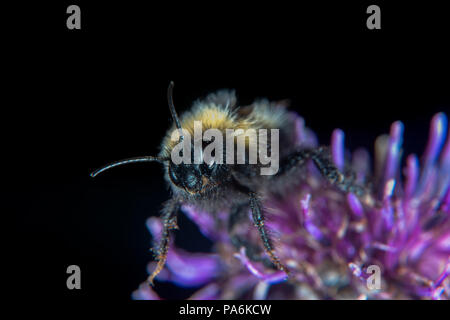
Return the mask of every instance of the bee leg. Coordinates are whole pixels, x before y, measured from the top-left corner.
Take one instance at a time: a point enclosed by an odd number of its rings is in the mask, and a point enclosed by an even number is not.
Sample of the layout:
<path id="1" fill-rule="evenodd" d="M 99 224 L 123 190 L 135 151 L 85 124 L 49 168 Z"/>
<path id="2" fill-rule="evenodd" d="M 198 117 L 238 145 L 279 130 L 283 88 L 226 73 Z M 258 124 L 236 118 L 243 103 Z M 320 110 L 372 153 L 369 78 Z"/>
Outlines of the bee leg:
<path id="1" fill-rule="evenodd" d="M 250 207 L 252 211 L 253 221 L 258 230 L 264 246 L 264 248 L 270 259 L 277 269 L 286 272 L 289 276 L 289 271 L 281 262 L 275 253 L 273 246 L 272 241 L 268 233 L 264 223 L 264 216 L 261 208 L 261 204 L 255 192 L 249 192 L 250 202 Z"/>
<path id="2" fill-rule="evenodd" d="M 160 242 L 156 250 L 153 250 L 156 256 L 157 266 L 148 279 L 149 284 L 153 286 L 153 282 L 154 278 L 158 275 L 163 268 L 165 264 L 169 247 L 170 239 L 170 230 L 178 229 L 177 220 L 177 214 L 180 207 L 179 201 L 175 199 L 171 199 L 165 203 L 163 207 L 161 216 L 163 224 L 163 228 Z"/>
<path id="3" fill-rule="evenodd" d="M 337 169 L 332 160 L 328 148 L 324 147 L 320 147 L 316 149 L 302 149 L 291 154 L 284 159 L 280 167 L 279 174 L 285 173 L 295 167 L 299 167 L 305 164 L 308 160 L 312 160 L 315 165 L 323 176 L 331 183 L 337 186 L 341 190 L 345 192 L 351 192 L 359 196 L 363 196 L 365 192 L 361 186 L 354 184 L 354 177 L 347 177 Z"/>

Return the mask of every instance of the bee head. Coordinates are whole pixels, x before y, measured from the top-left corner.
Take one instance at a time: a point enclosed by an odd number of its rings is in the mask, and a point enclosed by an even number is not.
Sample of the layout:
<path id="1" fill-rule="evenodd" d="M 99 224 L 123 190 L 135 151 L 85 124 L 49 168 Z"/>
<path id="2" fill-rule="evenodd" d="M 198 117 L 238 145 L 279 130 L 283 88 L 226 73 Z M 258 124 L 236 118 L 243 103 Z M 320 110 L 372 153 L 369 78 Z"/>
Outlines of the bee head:
<path id="1" fill-rule="evenodd" d="M 151 162 L 168 163 L 168 169 L 169 177 L 172 183 L 192 194 L 200 192 L 209 186 L 212 186 L 211 179 L 217 166 L 214 163 L 209 165 L 203 163 L 199 164 L 186 164 L 182 163 L 177 166 L 166 157 L 145 156 L 143 157 L 138 157 L 125 159 L 113 162 L 91 173 L 91 176 L 94 177 L 103 172 L 112 168 L 132 163 L 145 162 Z M 180 132 L 180 142 L 184 140 L 181 125 L 173 103 L 172 93 L 174 84 L 171 81 L 168 88 L 167 96 L 169 105 L 169 109 L 176 127 Z"/>
<path id="2" fill-rule="evenodd" d="M 217 181 L 217 164 L 213 163 L 209 165 L 205 163 L 197 164 L 188 164 L 182 163 L 177 165 L 172 162 L 169 162 L 168 171 L 168 175 L 171 182 L 179 188 L 183 189 L 190 194 L 194 194 L 201 193 L 211 188 L 215 185 L 215 181 Z"/>

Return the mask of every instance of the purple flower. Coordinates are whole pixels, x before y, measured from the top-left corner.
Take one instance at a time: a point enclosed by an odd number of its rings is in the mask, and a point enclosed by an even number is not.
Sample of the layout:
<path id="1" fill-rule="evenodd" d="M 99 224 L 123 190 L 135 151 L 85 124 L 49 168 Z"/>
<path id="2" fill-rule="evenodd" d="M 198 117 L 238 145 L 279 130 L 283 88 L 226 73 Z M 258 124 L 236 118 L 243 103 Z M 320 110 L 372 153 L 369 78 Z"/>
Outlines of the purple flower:
<path id="1" fill-rule="evenodd" d="M 347 160 L 344 145 L 344 132 L 338 129 L 333 132 L 331 140 L 331 151 L 334 163 L 341 170 L 345 171 L 348 163 L 355 175 L 355 179 L 358 184 L 370 186 L 370 191 L 362 199 L 352 194 L 346 194 L 329 185 L 313 165 L 308 166 L 308 172 L 303 182 L 281 201 L 274 198 L 265 199 L 268 226 L 275 241 L 277 254 L 290 270 L 293 276 L 287 281 L 285 273 L 268 268 L 261 262 L 253 262 L 248 258 L 244 247 L 239 250 L 232 246 L 226 229 L 218 229 L 211 215 L 188 206 L 183 207 L 184 213 L 197 224 L 201 232 L 215 243 L 215 254 L 193 254 L 184 252 L 172 245 L 168 257 L 166 267 L 156 279 L 160 281 L 169 281 L 181 286 L 201 286 L 200 290 L 193 295 L 191 299 L 448 299 L 450 295 L 450 169 L 450 135 L 447 131 L 447 119 L 442 112 L 432 118 L 428 144 L 420 162 L 415 154 L 407 155 L 404 169 L 401 161 L 402 149 L 403 124 L 399 121 L 392 124 L 389 136 L 380 136 L 375 143 L 375 153 L 372 172 L 369 153 L 363 149 L 357 149 Z M 293 114 L 296 118 L 298 142 L 304 146 L 317 146 L 317 137 L 305 127 L 303 119 Z M 158 294 L 144 282 L 133 294 L 133 299 L 159 299 Z M 378 266 L 380 273 L 381 288 L 374 288 L 367 285 L 372 277 L 369 266 Z M 161 225 L 158 219 L 150 218 L 148 222 L 149 229 L 156 240 L 160 237 Z M 259 243 L 258 232 L 249 224 L 241 230 L 251 242 Z M 226 221 L 228 212 L 222 212 L 217 219 Z"/>

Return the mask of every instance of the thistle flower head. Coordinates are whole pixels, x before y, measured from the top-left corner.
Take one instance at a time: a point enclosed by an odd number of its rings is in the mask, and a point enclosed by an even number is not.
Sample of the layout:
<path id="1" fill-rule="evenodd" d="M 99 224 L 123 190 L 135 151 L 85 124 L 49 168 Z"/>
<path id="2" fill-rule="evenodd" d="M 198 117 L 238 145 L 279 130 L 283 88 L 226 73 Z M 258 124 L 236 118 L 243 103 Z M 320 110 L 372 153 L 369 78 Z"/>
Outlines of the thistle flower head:
<path id="1" fill-rule="evenodd" d="M 448 299 L 450 295 L 450 172 L 450 135 L 447 131 L 447 119 L 442 112 L 432 118 L 427 148 L 420 159 L 414 154 L 406 156 L 406 164 L 402 163 L 402 141 L 404 126 L 399 121 L 392 124 L 389 135 L 381 136 L 375 141 L 375 152 L 373 162 L 365 149 L 358 149 L 350 155 L 344 148 L 344 132 L 338 129 L 334 130 L 331 140 L 331 150 L 334 163 L 343 172 L 353 172 L 356 183 L 369 186 L 367 194 L 360 199 L 352 193 L 346 194 L 329 185 L 312 164 L 308 166 L 305 179 L 284 198 L 265 198 L 265 208 L 268 213 L 267 225 L 275 239 L 277 254 L 292 272 L 291 279 L 287 282 L 285 273 L 266 266 L 263 261 L 255 262 L 248 258 L 245 247 L 238 250 L 232 245 L 226 229 L 217 229 L 216 219 L 226 221 L 228 213 L 224 211 L 215 218 L 190 206 L 184 206 L 183 211 L 198 227 L 201 232 L 215 243 L 215 253 L 203 254 L 188 253 L 172 245 L 168 255 L 166 269 L 156 278 L 160 281 L 169 281 L 180 286 L 201 288 L 190 298 L 195 299 L 414 299 Z M 304 120 L 293 113 L 297 124 L 297 136 L 300 146 L 317 146 L 317 139 L 313 132 L 304 126 Z M 159 299 L 158 294 L 144 282 L 133 294 L 134 299 Z M 149 218 L 147 227 L 157 241 L 161 232 L 161 224 L 157 218 Z M 250 242 L 259 243 L 259 235 L 250 224 L 242 226 L 242 232 Z M 373 286 L 374 277 L 378 271 L 380 284 Z"/>

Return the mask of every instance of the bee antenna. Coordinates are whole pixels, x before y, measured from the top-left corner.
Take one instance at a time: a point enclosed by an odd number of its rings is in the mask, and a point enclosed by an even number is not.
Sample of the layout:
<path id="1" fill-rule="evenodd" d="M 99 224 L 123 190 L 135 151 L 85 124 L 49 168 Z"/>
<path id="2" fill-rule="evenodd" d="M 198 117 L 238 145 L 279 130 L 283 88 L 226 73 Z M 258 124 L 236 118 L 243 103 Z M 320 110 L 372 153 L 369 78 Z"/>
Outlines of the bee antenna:
<path id="1" fill-rule="evenodd" d="M 179 131 L 180 137 L 180 141 L 183 141 L 184 139 L 183 133 L 182 132 L 182 128 L 177 114 L 175 108 L 173 101 L 173 91 L 174 83 L 172 80 L 169 85 L 167 94 L 169 107 L 171 114 L 176 126 Z"/>
<path id="2" fill-rule="evenodd" d="M 90 174 L 91 177 L 95 177 L 99 174 L 111 168 L 131 163 L 144 162 L 158 162 L 162 163 L 168 160 L 169 159 L 158 157 L 148 156 L 144 156 L 142 157 L 137 157 L 125 159 L 117 161 L 116 161 L 96 170 Z"/>

